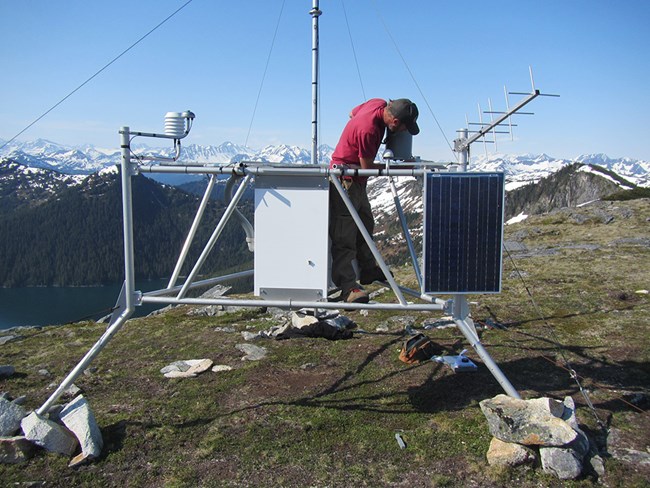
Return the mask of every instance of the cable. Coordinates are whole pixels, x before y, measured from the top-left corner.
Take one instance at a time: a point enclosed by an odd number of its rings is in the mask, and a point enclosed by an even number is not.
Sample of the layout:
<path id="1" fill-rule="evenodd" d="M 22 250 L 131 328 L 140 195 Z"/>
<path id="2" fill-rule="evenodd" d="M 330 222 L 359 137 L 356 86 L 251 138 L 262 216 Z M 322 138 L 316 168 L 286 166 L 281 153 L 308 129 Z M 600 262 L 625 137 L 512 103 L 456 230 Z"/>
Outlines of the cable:
<path id="1" fill-rule="evenodd" d="M 555 332 L 541 312 L 523 276 L 516 265 L 512 256 L 506 246 L 503 247 L 526 291 L 537 314 L 552 336 L 552 341 L 557 347 L 564 365 L 564 369 L 568 371 L 570 376 L 576 383 L 581 393 L 597 422 L 603 431 L 607 431 L 606 425 L 599 417 L 594 406 L 590 399 L 588 394 L 580 382 L 579 376 L 571 365 Z"/>
<path id="2" fill-rule="evenodd" d="M 344 0 L 341 0 L 342 7 L 350 41 L 352 51 L 355 63 L 364 100 L 367 100 L 367 98 L 364 87 L 361 74 L 357 56 L 356 53 L 353 40 L 345 6 Z"/>
<path id="3" fill-rule="evenodd" d="M 266 63 L 257 96 L 255 103 L 253 112 L 249 126 L 247 135 L 245 141 L 244 146 L 248 146 L 248 142 L 257 109 L 263 87 L 269 64 L 271 56 L 273 50 L 285 4 L 285 0 L 283 0 L 278 17 L 269 52 L 267 58 Z"/>
<path id="4" fill-rule="evenodd" d="M 433 111 L 428 101 L 404 57 L 401 52 L 395 40 L 391 34 L 376 4 L 375 0 L 372 1 L 372 2 L 378 17 L 382 24 L 386 32 L 393 44 L 406 69 L 424 101 L 436 124 L 453 155 L 454 159 L 458 160 L 458 156 L 454 151 L 452 146 Z"/>
<path id="5" fill-rule="evenodd" d="M 23 129 L 2 145 L 0 149 L 2 149 L 42 119 L 92 80 L 142 41 L 194 0 L 189 0 L 180 7 L 131 45 L 119 54 L 91 76 L 46 111 Z"/>

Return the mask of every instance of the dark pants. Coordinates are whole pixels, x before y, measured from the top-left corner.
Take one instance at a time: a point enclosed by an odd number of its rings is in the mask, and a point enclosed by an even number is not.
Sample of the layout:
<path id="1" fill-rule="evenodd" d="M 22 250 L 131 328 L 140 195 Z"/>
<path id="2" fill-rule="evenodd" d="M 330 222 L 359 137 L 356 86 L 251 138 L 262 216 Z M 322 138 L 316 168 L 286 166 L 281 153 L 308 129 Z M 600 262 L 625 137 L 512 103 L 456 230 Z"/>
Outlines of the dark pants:
<path id="1" fill-rule="evenodd" d="M 357 279 L 352 263 L 356 258 L 361 271 L 374 269 L 377 265 L 373 255 L 356 225 L 346 206 L 335 187 L 330 183 L 329 210 L 329 235 L 331 240 L 332 270 L 332 279 L 335 285 L 345 293 L 351 289 L 358 288 Z M 368 232 L 372 237 L 374 229 L 374 219 L 366 191 L 366 183 L 352 182 L 344 182 L 347 194 Z"/>

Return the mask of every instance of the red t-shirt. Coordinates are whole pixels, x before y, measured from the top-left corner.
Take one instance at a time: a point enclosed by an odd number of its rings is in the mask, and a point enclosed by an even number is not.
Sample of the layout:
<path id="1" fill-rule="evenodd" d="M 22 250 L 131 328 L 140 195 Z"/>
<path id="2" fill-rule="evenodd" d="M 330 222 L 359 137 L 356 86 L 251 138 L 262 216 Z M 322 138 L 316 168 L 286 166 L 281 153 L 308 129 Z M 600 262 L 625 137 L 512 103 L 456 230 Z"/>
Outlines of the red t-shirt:
<path id="1" fill-rule="evenodd" d="M 360 167 L 360 158 L 375 158 L 385 133 L 386 126 L 383 120 L 383 110 L 387 105 L 386 101 L 378 98 L 369 100 L 353 109 L 351 118 L 346 125 L 332 156 L 330 167 L 335 164 L 345 164 L 355 167 Z"/>

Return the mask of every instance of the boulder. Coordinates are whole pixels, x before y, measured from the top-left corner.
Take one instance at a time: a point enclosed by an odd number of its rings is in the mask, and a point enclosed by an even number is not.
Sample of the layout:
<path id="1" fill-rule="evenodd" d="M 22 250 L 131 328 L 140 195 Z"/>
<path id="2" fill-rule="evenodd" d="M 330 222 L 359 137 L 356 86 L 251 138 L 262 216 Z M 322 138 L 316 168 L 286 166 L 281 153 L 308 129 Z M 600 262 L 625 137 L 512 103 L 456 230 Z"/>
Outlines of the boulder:
<path id="1" fill-rule="evenodd" d="M 76 437 L 81 447 L 84 458 L 91 459 L 99 457 L 103 446 L 103 439 L 93 413 L 86 399 L 81 394 L 64 407 L 60 414 L 61 421 Z"/>
<path id="2" fill-rule="evenodd" d="M 0 463 L 7 464 L 15 464 L 27 461 L 31 456 L 34 450 L 34 445 L 23 436 L 18 436 L 14 437 L 0 437 Z"/>
<path id="3" fill-rule="evenodd" d="M 505 466 L 512 467 L 527 464 L 535 464 L 537 457 L 535 452 L 531 449 L 516 443 L 505 442 L 493 437 L 487 453 L 487 460 L 489 465 L 494 466 Z"/>
<path id="4" fill-rule="evenodd" d="M 506 442 L 513 442 L 525 445 L 554 446 L 565 446 L 576 440 L 578 433 L 568 424 L 555 414 L 563 415 L 564 409 L 563 403 L 546 398 L 531 400 L 516 399 L 502 394 L 493 398 L 480 401 L 480 407 L 487 419 L 490 432 L 495 437 Z"/>
<path id="5" fill-rule="evenodd" d="M 24 408 L 6 398 L 0 397 L 0 436 L 11 436 L 19 430 L 21 423 L 21 421 L 27 414 Z"/>
<path id="6" fill-rule="evenodd" d="M 582 472 L 583 467 L 582 463 L 582 459 L 573 449 L 556 447 L 540 447 L 540 457 L 543 470 L 548 473 L 552 474 L 563 480 L 578 478 Z"/>
<path id="7" fill-rule="evenodd" d="M 73 454 L 77 446 L 78 442 L 74 435 L 65 428 L 56 423 L 46 419 L 33 412 L 22 420 L 21 425 L 23 431 L 27 439 L 49 451 L 68 456 Z"/>

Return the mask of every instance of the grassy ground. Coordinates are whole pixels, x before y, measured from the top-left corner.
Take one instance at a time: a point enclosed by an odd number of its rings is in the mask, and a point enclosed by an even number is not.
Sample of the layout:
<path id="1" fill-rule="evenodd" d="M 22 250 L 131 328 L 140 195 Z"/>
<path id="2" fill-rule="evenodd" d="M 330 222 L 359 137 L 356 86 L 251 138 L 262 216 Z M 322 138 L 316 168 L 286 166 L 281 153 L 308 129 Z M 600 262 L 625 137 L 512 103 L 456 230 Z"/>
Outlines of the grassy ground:
<path id="1" fill-rule="evenodd" d="M 468 354 L 479 366 L 479 372 L 453 375 L 449 369 L 433 363 L 406 365 L 397 359 L 406 321 L 421 329 L 431 313 L 348 312 L 360 329 L 351 340 L 334 341 L 300 337 L 282 341 L 263 339 L 254 343 L 270 350 L 265 360 L 246 362 L 235 345 L 243 342 L 241 331 L 267 330 L 274 323 L 269 315 L 253 309 L 215 317 L 188 316 L 186 307 L 179 307 L 162 315 L 129 321 L 76 384 L 90 401 L 106 443 L 101 459 L 75 469 L 67 468 L 68 459 L 41 451 L 25 465 L 0 465 L 1 484 L 44 482 L 44 486 L 134 486 L 138 487 L 251 486 L 267 487 L 340 486 L 558 486 L 587 487 L 599 484 L 591 477 L 564 483 L 538 469 L 500 469 L 487 466 L 485 455 L 491 438 L 477 402 L 503 392 L 472 350 Z M 648 486 L 650 467 L 606 455 L 616 447 L 646 452 L 650 443 L 650 424 L 647 410 L 650 376 L 649 296 L 634 292 L 650 288 L 649 199 L 580 208 L 531 218 L 506 229 L 506 240 L 520 242 L 527 248 L 504 256 L 503 294 L 471 297 L 473 319 L 506 324 L 507 330 L 481 329 L 482 341 L 523 397 L 572 395 L 578 405 L 578 419 L 601 444 L 606 462 L 605 486 Z M 15 365 L 17 374 L 0 382 L 0 389 L 14 396 L 27 395 L 27 407 L 36 409 L 103 332 L 104 324 L 84 323 L 20 332 L 25 338 L 0 346 L 1 363 Z M 194 379 L 165 379 L 158 370 L 175 360 L 205 358 L 234 367 L 231 372 L 205 373 Z M 467 347 L 464 337 L 454 328 L 424 331 L 451 353 Z M 595 413 L 616 435 L 606 439 L 567 369 L 567 362 L 574 368 L 595 407 Z M 410 282 L 408 270 L 395 269 L 399 280 Z M 400 450 L 394 434 L 400 433 L 408 447 Z M 37 372 L 44 367 L 52 374 L 48 377 Z M 384 323 L 389 332 L 375 331 Z M 234 327 L 234 333 L 215 328 Z"/>

